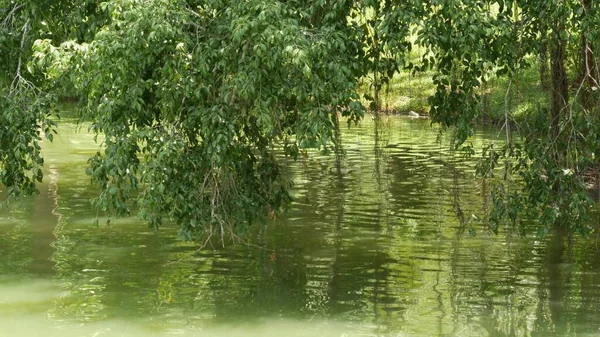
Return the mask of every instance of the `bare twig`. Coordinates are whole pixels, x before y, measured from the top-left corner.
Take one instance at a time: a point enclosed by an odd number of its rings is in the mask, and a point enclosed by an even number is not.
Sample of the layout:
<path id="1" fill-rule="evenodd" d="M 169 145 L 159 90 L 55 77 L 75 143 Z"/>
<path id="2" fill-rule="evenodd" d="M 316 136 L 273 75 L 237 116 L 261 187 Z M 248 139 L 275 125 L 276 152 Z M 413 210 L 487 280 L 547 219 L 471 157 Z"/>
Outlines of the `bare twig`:
<path id="1" fill-rule="evenodd" d="M 194 11 L 189 8 L 186 8 L 186 10 L 195 16 L 199 18 L 204 19 L 201 15 Z"/>
<path id="2" fill-rule="evenodd" d="M 166 266 L 174 264 L 179 263 L 185 259 L 190 257 L 197 253 L 206 247 L 213 235 L 212 230 L 212 226 L 210 226 L 210 232 L 207 236 L 206 240 L 196 249 L 190 253 L 186 254 L 178 260 L 165 263 L 163 266 Z"/>
<path id="3" fill-rule="evenodd" d="M 15 13 L 25 5 L 17 5 L 15 4 L 14 8 L 11 10 L 0 24 L 0 27 L 8 27 L 9 25 L 13 20 Z"/>
<path id="4" fill-rule="evenodd" d="M 23 61 L 22 58 L 22 54 L 24 47 L 27 34 L 29 28 L 29 24 L 30 20 L 28 19 L 23 26 L 22 31 L 22 36 L 20 46 L 20 52 L 16 72 L 15 76 L 11 84 L 11 94 L 14 94 L 18 92 L 23 88 L 31 89 L 34 93 L 37 89 L 33 83 L 27 80 L 22 76 L 21 71 Z"/>
<path id="5" fill-rule="evenodd" d="M 510 97 L 510 92 L 512 84 L 512 80 L 513 79 L 509 80 L 508 87 L 505 95 L 504 104 L 505 120 L 506 136 L 506 140 L 507 144 L 511 144 L 510 123 L 509 117 L 510 115 L 510 107 L 509 103 Z"/>

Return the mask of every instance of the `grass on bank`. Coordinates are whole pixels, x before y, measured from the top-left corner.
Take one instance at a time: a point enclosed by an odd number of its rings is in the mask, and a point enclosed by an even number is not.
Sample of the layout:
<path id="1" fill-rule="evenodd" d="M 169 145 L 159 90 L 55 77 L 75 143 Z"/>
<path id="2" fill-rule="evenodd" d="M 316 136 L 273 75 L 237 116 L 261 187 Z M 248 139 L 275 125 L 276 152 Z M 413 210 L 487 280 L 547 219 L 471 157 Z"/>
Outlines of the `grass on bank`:
<path id="1" fill-rule="evenodd" d="M 511 81 L 508 99 L 508 106 L 512 119 L 519 121 L 529 111 L 537 110 L 539 106 L 543 107 L 549 105 L 548 92 L 543 90 L 540 84 L 539 63 L 535 62 L 531 67 L 519 71 L 510 79 L 505 77 L 490 79 L 481 90 L 480 122 L 487 124 L 496 124 L 504 122 L 506 94 Z M 428 98 L 436 92 L 432 81 L 433 71 L 413 73 L 405 71 L 395 75 L 388 85 L 382 89 L 381 98 L 382 109 L 388 113 L 397 114 L 407 114 L 410 110 L 425 116 L 429 113 Z M 369 85 L 365 83 L 362 88 L 365 91 L 370 91 Z"/>

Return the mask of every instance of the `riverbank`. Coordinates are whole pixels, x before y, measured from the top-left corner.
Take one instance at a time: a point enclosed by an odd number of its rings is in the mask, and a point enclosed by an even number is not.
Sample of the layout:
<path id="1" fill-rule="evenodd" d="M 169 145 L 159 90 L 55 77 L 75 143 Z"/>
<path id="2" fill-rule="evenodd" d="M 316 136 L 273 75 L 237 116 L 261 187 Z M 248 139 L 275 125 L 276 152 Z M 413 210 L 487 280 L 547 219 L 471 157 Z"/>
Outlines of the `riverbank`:
<path id="1" fill-rule="evenodd" d="M 540 82 L 539 62 L 533 62 L 531 67 L 518 71 L 510 80 L 506 78 L 492 78 L 486 82 L 480 92 L 481 97 L 480 113 L 478 117 L 478 122 L 484 125 L 495 125 L 500 126 L 504 125 L 506 104 L 508 103 L 508 108 L 512 121 L 518 123 L 524 120 L 529 113 L 549 104 L 548 92 L 542 89 Z M 428 116 L 430 107 L 427 99 L 435 93 L 435 88 L 432 81 L 433 71 L 411 72 L 405 71 L 395 75 L 388 85 L 383 87 L 381 95 L 381 111 L 387 114 L 407 115 L 411 111 L 415 112 L 422 116 Z M 363 91 L 368 90 L 368 85 L 364 84 Z M 418 61 L 413 56 L 413 62 Z"/>

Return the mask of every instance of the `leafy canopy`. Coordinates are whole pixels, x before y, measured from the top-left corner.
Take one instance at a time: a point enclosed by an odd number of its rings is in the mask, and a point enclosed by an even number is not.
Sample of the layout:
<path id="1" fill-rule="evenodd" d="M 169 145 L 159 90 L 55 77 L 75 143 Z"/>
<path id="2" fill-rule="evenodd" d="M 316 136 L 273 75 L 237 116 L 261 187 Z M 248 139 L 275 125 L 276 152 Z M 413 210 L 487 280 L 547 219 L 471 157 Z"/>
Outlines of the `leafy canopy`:
<path id="1" fill-rule="evenodd" d="M 71 94 L 81 98 L 81 121 L 91 123 L 91 131 L 101 135 L 102 149 L 90 159 L 88 173 L 102 191 L 93 203 L 101 210 L 117 216 L 129 215 L 133 209 L 154 228 L 158 228 L 166 216 L 180 225 L 182 235 L 189 238 L 205 232 L 221 234 L 279 209 L 290 200 L 286 190 L 289 185 L 276 158 L 276 152 L 282 147 L 286 154 L 294 157 L 307 148 L 327 149 L 334 144 L 334 124 L 338 113 L 355 121 L 361 117 L 364 109 L 358 100 L 357 81 L 363 71 L 358 61 L 362 51 L 359 42 L 347 38 L 352 27 L 346 21 L 347 7 L 336 4 L 319 6 L 271 1 L 222 2 L 218 1 L 199 2 L 162 0 L 148 1 L 127 0 L 100 3 L 98 10 L 107 17 L 89 41 L 68 40 L 58 44 L 53 39 L 40 39 L 34 43 L 34 67 L 43 71 L 49 83 L 73 90 Z"/>
<path id="2" fill-rule="evenodd" d="M 486 148 L 479 173 L 491 178 L 501 165 L 505 179 L 495 186 L 490 224 L 495 232 L 501 223 L 517 223 L 525 210 L 541 220 L 543 233 L 550 224 L 564 225 L 573 231 L 586 232 L 592 203 L 586 192 L 586 172 L 598 170 L 597 156 L 599 152 L 598 61 L 592 58 L 600 52 L 598 44 L 599 7 L 590 0 L 539 0 L 331 1 L 107 0 L 64 1 L 0 0 L 0 178 L 10 198 L 35 193 L 35 183 L 43 180 L 40 144 L 42 136 L 52 141 L 56 118 L 53 106 L 61 96 L 78 98 L 81 121 L 89 124 L 102 146 L 89 161 L 88 174 L 102 190 L 94 202 L 96 208 L 118 217 L 136 212 L 156 230 L 166 218 L 176 221 L 183 237 L 238 231 L 258 218 L 271 215 L 289 203 L 288 182 L 276 155 L 281 151 L 294 158 L 311 147 L 326 150 L 336 144 L 336 126 L 340 115 L 357 122 L 364 112 L 358 89 L 359 82 L 369 77 L 372 92 L 364 95 L 373 110 L 380 109 L 380 91 L 398 71 L 431 71 L 435 92 L 429 100 L 432 121 L 455 131 L 456 146 L 466 145 L 480 115 L 485 85 L 490 79 L 505 77 L 510 82 L 515 74 L 536 62 L 551 68 L 548 106 L 535 107 L 520 125 L 521 141 L 514 141 L 511 126 L 516 125 L 508 104 L 505 113 L 506 146 Z M 586 100 L 569 99 L 567 57 L 582 65 L 573 68 L 582 74 L 576 93 L 586 93 Z M 423 50 L 417 62 L 406 57 L 415 45 Z M 517 173 L 525 183 L 515 188 L 509 178 Z M 549 63 L 544 50 L 552 52 Z"/>

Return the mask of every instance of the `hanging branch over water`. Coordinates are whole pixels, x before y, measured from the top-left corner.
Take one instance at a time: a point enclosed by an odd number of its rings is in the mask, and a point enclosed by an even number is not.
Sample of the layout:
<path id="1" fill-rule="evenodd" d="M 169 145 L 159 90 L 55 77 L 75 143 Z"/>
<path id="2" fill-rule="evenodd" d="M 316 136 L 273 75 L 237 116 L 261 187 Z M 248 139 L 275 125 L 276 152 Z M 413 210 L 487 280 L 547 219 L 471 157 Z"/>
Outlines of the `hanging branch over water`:
<path id="1" fill-rule="evenodd" d="M 23 62 L 23 53 L 28 30 L 29 26 L 30 20 L 28 19 L 23 26 L 22 31 L 22 36 L 20 46 L 20 51 L 15 75 L 11 85 L 12 88 L 10 94 L 13 95 L 18 93 L 19 91 L 28 89 L 35 93 L 38 89 L 34 86 L 32 82 L 24 78 L 21 73 L 21 70 Z"/>
<path id="2" fill-rule="evenodd" d="M 481 115 L 481 87 L 491 79 L 508 79 L 504 114 L 507 148 L 487 148 L 479 173 L 492 175 L 499 161 L 515 163 L 510 169 L 524 181 L 521 197 L 511 188 L 509 196 L 495 201 L 515 203 L 497 215 L 517 221 L 526 208 L 533 219 L 543 219 L 542 233 L 551 223 L 585 233 L 590 203 L 583 192 L 585 185 L 580 172 L 593 167 L 600 153 L 598 105 L 582 108 L 571 104 L 567 61 L 573 50 L 582 51 L 586 79 L 582 92 L 597 92 L 598 78 L 591 57 L 600 52 L 595 44 L 600 17 L 593 2 L 577 0 L 545 1 L 479 1 L 475 0 L 327 2 L 320 1 L 292 2 L 253 0 L 240 2 L 156 0 L 151 8 L 136 0 L 85 1 L 85 7 L 75 2 L 40 2 L 30 1 L 4 6 L 0 32 L 10 48 L 0 54 L 3 87 L 0 99 L 0 159 L 2 183 L 12 189 L 12 197 L 35 192 L 35 182 L 41 181 L 43 160 L 38 147 L 40 124 L 46 138 L 52 141 L 52 103 L 66 93 L 77 97 L 82 121 L 90 124 L 92 133 L 106 137 L 97 154 L 90 158 L 88 174 L 102 190 L 93 203 L 101 211 L 117 217 L 136 213 L 157 230 L 164 220 L 178 223 L 182 237 L 196 240 L 201 233 L 218 234 L 223 242 L 227 232 L 243 232 L 249 225 L 281 210 L 290 202 L 289 185 L 276 154 L 280 144 L 285 154 L 294 158 L 310 149 L 336 150 L 338 115 L 357 123 L 366 110 L 361 102 L 369 102 L 377 113 L 381 106 L 381 88 L 405 70 L 431 73 L 434 94 L 429 98 L 431 120 L 454 133 L 457 148 L 466 148 Z M 540 54 L 540 45 L 550 49 L 552 86 L 547 103 L 533 106 L 515 130 L 517 111 L 510 111 L 509 98 L 517 92 L 512 76 L 531 65 L 531 60 Z M 359 84 L 366 78 L 371 79 L 370 95 L 362 92 Z M 574 49 L 570 36 L 584 36 L 586 42 Z M 416 59 L 410 57 L 413 46 L 423 50 Z"/>

